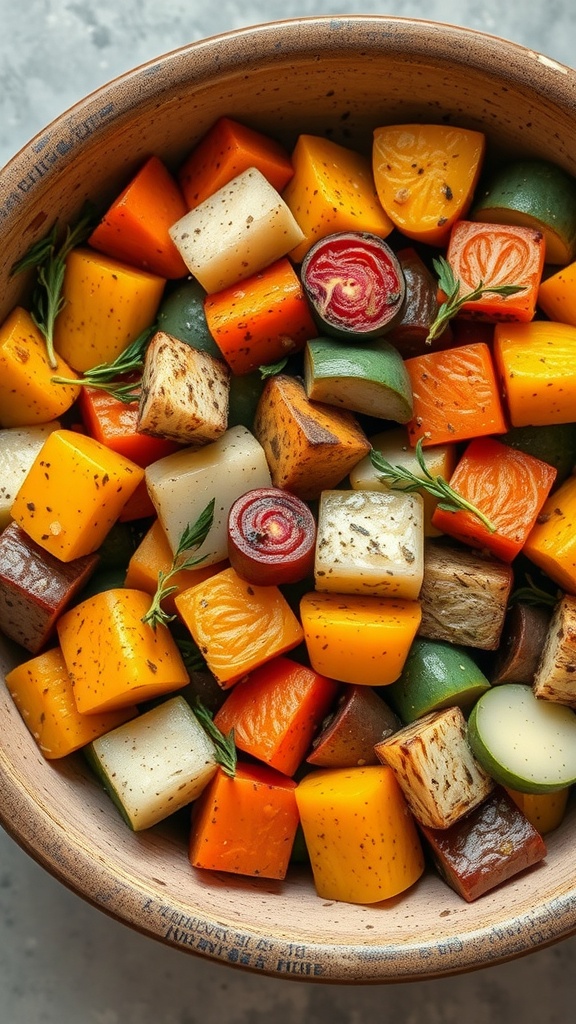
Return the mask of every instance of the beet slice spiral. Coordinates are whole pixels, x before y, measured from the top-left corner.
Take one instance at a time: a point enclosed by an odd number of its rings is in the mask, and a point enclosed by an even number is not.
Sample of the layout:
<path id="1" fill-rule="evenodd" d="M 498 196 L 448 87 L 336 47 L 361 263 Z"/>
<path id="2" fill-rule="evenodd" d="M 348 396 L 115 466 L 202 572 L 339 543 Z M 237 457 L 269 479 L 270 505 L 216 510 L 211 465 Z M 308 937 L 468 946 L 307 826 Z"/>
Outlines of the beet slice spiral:
<path id="1" fill-rule="evenodd" d="M 279 488 L 271 487 L 252 489 L 237 499 L 230 509 L 228 521 L 228 556 L 231 565 L 240 576 L 256 585 L 279 585 L 297 582 L 304 579 L 313 572 L 316 532 L 316 522 L 309 507 L 299 498 Z"/>
<path id="2" fill-rule="evenodd" d="M 355 334 L 365 337 L 374 337 L 384 334 L 401 313 L 405 295 L 405 281 L 400 264 L 391 248 L 378 236 L 363 232 L 343 232 L 327 236 L 316 243 L 308 252 L 301 266 L 302 283 L 318 324 L 325 332 L 337 337 Z"/>

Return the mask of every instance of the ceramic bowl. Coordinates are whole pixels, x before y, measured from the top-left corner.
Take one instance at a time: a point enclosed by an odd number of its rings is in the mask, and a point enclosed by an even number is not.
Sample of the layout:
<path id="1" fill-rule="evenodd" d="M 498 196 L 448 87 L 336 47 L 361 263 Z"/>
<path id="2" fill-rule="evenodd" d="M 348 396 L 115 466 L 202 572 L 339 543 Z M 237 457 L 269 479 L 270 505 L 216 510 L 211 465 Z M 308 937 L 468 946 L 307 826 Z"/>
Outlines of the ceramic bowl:
<path id="1" fill-rule="evenodd" d="M 134 70 L 87 97 L 45 129 L 4 168 L 0 175 L 0 316 L 4 317 L 19 297 L 22 282 L 8 274 L 14 261 L 58 219 L 62 224 L 74 218 L 86 198 L 112 196 L 147 154 L 158 153 L 175 166 L 221 113 L 236 117 L 293 143 L 299 132 L 324 133 L 343 144 L 369 151 L 372 129 L 378 124 L 416 120 L 452 122 L 487 132 L 492 149 L 548 157 L 576 174 L 576 72 L 511 42 L 447 25 L 385 17 L 312 18 L 258 26 L 189 45 Z M 0 682 L 0 820 L 17 842 L 53 875 L 85 899 L 125 923 L 178 949 L 269 975 L 321 981 L 368 983 L 436 977 L 504 961 L 573 934 L 576 930 L 576 809 L 548 839 L 547 861 L 472 904 L 466 904 L 431 872 L 403 896 L 372 907 L 319 900 L 307 872 L 295 868 L 283 883 L 196 873 L 189 866 L 184 835 L 171 825 L 142 834 L 132 834 L 87 772 L 80 754 L 58 765 L 44 761 Z M 23 654 L 3 644 L 2 669 Z"/>

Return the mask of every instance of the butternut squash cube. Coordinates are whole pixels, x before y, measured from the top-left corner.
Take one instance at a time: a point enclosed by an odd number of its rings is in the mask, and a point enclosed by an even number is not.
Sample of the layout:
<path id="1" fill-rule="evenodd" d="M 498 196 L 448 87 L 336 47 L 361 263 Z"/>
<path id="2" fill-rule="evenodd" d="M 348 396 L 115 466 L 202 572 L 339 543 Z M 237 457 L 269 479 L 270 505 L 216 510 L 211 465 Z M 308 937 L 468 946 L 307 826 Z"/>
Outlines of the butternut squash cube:
<path id="1" fill-rule="evenodd" d="M 412 600 L 418 598 L 423 579 L 424 559 L 423 509 L 420 495 L 390 491 L 384 492 L 365 490 L 325 490 L 320 498 L 314 572 L 316 591 L 401 598 Z"/>
<path id="2" fill-rule="evenodd" d="M 563 589 L 576 595 L 576 475 L 572 475 L 565 480 L 555 492 L 548 497 L 541 510 L 536 523 L 532 528 L 523 546 L 523 553 Z"/>
<path id="3" fill-rule="evenodd" d="M 304 134 L 299 137 L 292 153 L 294 175 L 283 192 L 283 197 L 293 213 L 305 237 L 290 253 L 292 260 L 300 262 L 314 242 L 334 232 L 349 231 L 370 232 L 385 239 L 393 229 L 392 221 L 384 211 L 377 196 L 370 163 L 364 156 L 323 137 Z"/>
<path id="4" fill-rule="evenodd" d="M 92 553 L 97 549 L 118 517 L 124 505 L 144 477 L 144 470 L 91 438 L 69 430 L 56 430 L 48 436 L 20 488 L 11 509 L 12 518 L 36 543 L 64 562 Z"/>
<path id="5" fill-rule="evenodd" d="M 229 688 L 254 669 L 275 657 L 297 647 L 303 640 L 302 627 L 278 587 L 253 585 L 241 578 L 231 567 L 190 588 L 175 597 L 176 608 L 206 660 L 208 667 L 223 688 Z"/>
<path id="6" fill-rule="evenodd" d="M 60 421 L 52 421 L 45 424 L 0 429 L 0 530 L 4 529 L 10 521 L 13 501 L 22 483 L 47 437 L 54 430 L 60 428 Z"/>
<path id="7" fill-rule="evenodd" d="M 32 735 L 44 757 L 49 760 L 63 757 L 85 746 L 92 741 L 137 715 L 137 708 L 131 707 L 89 715 L 81 714 L 77 709 L 72 682 L 59 647 L 55 647 L 17 666 L 6 675 L 6 685 L 29 731 Z"/>
<path id="8" fill-rule="evenodd" d="M 550 321 L 532 321 L 528 323 L 502 323 L 496 325 L 494 333 L 494 359 L 507 405 L 511 424 L 515 426 L 541 425 L 573 422 L 575 418 L 576 400 L 576 326 Z"/>
<path id="9" fill-rule="evenodd" d="M 265 452 L 274 486 L 289 490 L 304 500 L 316 499 L 323 490 L 333 488 L 344 479 L 355 464 L 369 452 L 370 444 L 353 414 L 348 411 L 308 400 L 303 382 L 286 374 L 279 374 L 267 380 L 257 407 L 253 429 Z"/>
<path id="10" fill-rule="evenodd" d="M 418 601 L 355 595 L 309 592 L 300 601 L 300 615 L 310 663 L 318 673 L 343 682 L 375 686 L 383 686 L 394 682 L 400 675 L 421 620 L 421 610 Z"/>
<path id="11" fill-rule="evenodd" d="M 27 310 L 17 307 L 11 313 L 0 329 L 0 427 L 16 427 L 47 423 L 60 416 L 70 408 L 79 395 L 80 387 L 75 385 L 63 385 L 52 382 L 52 377 L 58 375 L 70 379 L 77 376 L 63 358 L 57 357 L 55 369 L 49 365 L 44 338 Z"/>
<path id="12" fill-rule="evenodd" d="M 424 871 L 424 857 L 416 826 L 392 771 L 381 764 L 362 767 L 317 770 L 302 779 L 296 790 L 296 800 L 318 895 L 324 899 L 363 904 L 376 903 L 400 894 L 415 883 Z"/>
<path id="13" fill-rule="evenodd" d="M 89 249 L 80 247 L 73 250 L 67 258 L 62 294 L 64 305 L 56 321 L 54 340 L 56 350 L 77 372 L 82 373 L 98 364 L 112 361 L 148 327 L 154 322 L 166 283 L 164 278 L 136 268 Z"/>
<path id="14" fill-rule="evenodd" d="M 62 615 L 56 627 L 66 666 L 72 680 L 77 708 L 82 714 L 94 714 L 143 702 L 184 687 L 190 680 L 176 643 L 167 627 L 160 624 L 154 629 L 141 621 L 150 606 L 150 595 L 140 591 L 124 588 L 113 588 L 88 598 Z"/>

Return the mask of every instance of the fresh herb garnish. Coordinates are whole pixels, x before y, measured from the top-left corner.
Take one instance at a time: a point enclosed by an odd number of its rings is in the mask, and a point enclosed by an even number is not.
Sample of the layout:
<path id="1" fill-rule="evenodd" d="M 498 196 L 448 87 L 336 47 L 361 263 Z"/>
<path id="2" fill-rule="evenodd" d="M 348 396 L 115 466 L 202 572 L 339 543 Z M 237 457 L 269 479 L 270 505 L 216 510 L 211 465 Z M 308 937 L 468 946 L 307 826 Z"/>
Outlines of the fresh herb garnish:
<path id="1" fill-rule="evenodd" d="M 198 698 L 192 708 L 198 720 L 214 744 L 216 752 L 216 760 L 226 774 L 231 777 L 235 777 L 237 761 L 237 753 L 234 741 L 234 729 L 225 736 L 214 723 L 212 714 Z"/>
<path id="2" fill-rule="evenodd" d="M 90 236 L 95 224 L 94 208 L 87 203 L 75 225 L 67 227 L 64 239 L 60 245 L 57 244 L 57 223 L 45 237 L 32 245 L 21 259 L 11 267 L 11 275 L 32 269 L 36 270 L 36 281 L 32 296 L 31 317 L 45 339 L 48 362 L 51 368 L 56 368 L 57 362 L 54 347 L 54 330 L 56 319 L 64 304 L 62 293 L 67 257 L 72 249 L 84 242 Z"/>
<path id="3" fill-rule="evenodd" d="M 378 452 L 372 448 L 370 455 L 372 465 L 390 488 L 412 492 L 424 489 L 438 499 L 438 508 L 455 513 L 461 511 L 466 511 L 476 516 L 483 523 L 490 533 L 494 533 L 496 528 L 480 510 L 451 487 L 441 475 L 433 476 L 426 465 L 422 450 L 422 437 L 416 444 L 415 455 L 424 477 L 418 476 L 410 470 L 399 465 L 393 465 Z"/>
<path id="4" fill-rule="evenodd" d="M 274 376 L 282 372 L 288 363 L 288 357 L 284 357 L 276 363 L 263 365 L 259 366 L 259 370 L 262 381 L 269 377 Z"/>
<path id="5" fill-rule="evenodd" d="M 521 603 L 532 605 L 542 605 L 554 608 L 562 596 L 560 590 L 554 594 L 539 587 L 533 580 L 530 575 L 526 574 L 525 578 L 527 582 L 527 586 L 517 588 L 512 594 L 509 601 L 510 604 Z"/>
<path id="6" fill-rule="evenodd" d="M 192 638 L 176 638 L 176 642 L 187 670 L 190 674 L 194 672 L 200 672 L 206 669 L 206 661 L 199 648 Z"/>
<path id="7" fill-rule="evenodd" d="M 143 331 L 132 343 L 111 362 L 99 364 L 85 372 L 80 378 L 70 378 L 55 376 L 51 378 L 51 382 L 66 385 L 78 385 L 92 387 L 106 392 L 123 402 L 128 404 L 138 399 L 140 388 L 139 380 L 124 381 L 118 378 L 140 374 L 144 365 L 144 359 L 147 346 L 150 339 L 157 329 L 155 324 Z"/>
<path id="8" fill-rule="evenodd" d="M 438 277 L 438 286 L 446 296 L 445 300 L 440 306 L 436 317 L 429 329 L 426 341 L 430 343 L 442 334 L 448 323 L 459 311 L 465 303 L 482 298 L 485 294 L 492 293 L 507 296 L 513 295 L 523 290 L 525 286 L 515 285 L 492 285 L 485 286 L 482 281 L 471 291 L 460 296 L 461 282 L 455 278 L 451 267 L 444 257 L 440 257 L 432 261 L 434 269 Z"/>
<path id="9" fill-rule="evenodd" d="M 215 499 L 213 498 L 204 509 L 194 524 L 189 524 L 183 532 L 169 570 L 165 572 L 161 570 L 158 574 L 158 584 L 148 612 L 143 616 L 142 621 L 154 630 L 160 624 L 166 625 L 176 617 L 167 613 L 161 606 L 161 602 L 168 596 L 176 591 L 179 587 L 169 582 L 177 572 L 195 567 L 203 562 L 205 557 L 186 556 L 186 552 L 199 547 L 205 541 L 213 522 Z"/>

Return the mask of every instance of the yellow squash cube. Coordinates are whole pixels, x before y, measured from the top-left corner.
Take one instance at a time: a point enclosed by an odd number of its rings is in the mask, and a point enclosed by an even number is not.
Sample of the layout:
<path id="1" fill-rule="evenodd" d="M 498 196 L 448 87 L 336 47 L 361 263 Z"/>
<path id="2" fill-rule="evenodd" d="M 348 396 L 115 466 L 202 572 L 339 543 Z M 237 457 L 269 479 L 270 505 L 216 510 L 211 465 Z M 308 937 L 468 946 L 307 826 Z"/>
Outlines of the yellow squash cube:
<path id="1" fill-rule="evenodd" d="M 78 396 L 80 388 L 74 385 L 63 385 L 51 382 L 55 375 L 74 379 L 75 373 L 62 358 L 57 358 L 57 365 L 54 369 L 49 365 L 45 341 L 29 312 L 18 306 L 11 313 L 0 329 L 0 427 L 26 426 L 47 423 L 59 417 L 70 408 Z"/>
<path id="2" fill-rule="evenodd" d="M 56 430 L 49 435 L 33 463 L 18 492 L 11 509 L 12 518 L 38 544 L 56 557 L 66 562 L 97 550 L 118 517 L 124 505 L 144 477 L 144 470 L 90 437 L 68 430 Z"/>

